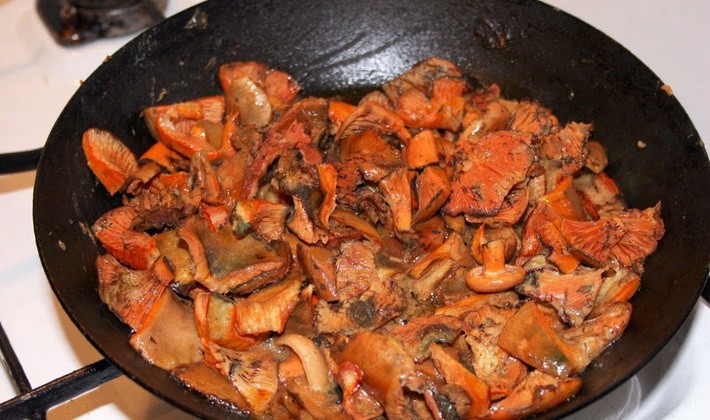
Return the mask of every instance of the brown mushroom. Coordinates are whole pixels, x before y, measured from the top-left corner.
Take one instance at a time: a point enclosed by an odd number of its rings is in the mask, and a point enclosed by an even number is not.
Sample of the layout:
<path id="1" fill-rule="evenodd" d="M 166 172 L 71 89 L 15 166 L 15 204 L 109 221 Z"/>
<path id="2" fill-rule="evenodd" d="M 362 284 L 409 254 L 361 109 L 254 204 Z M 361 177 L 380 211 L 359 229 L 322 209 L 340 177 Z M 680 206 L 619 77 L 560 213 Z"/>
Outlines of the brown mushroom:
<path id="1" fill-rule="evenodd" d="M 245 351 L 236 351 L 225 349 L 218 349 L 216 368 L 228 378 L 246 400 L 254 413 L 258 415 L 264 414 L 275 394 L 278 388 L 277 364 L 272 353 L 262 346 L 258 346 Z"/>
<path id="2" fill-rule="evenodd" d="M 400 408 L 404 401 L 403 383 L 410 377 L 414 376 L 416 368 L 413 360 L 399 341 L 386 335 L 370 332 L 362 332 L 353 336 L 345 345 L 336 347 L 333 351 L 333 355 L 340 364 L 347 362 L 352 363 L 363 371 L 363 383 L 374 398 L 382 405 L 387 416 L 393 418 L 398 418 L 397 413 L 401 414 Z"/>
<path id="3" fill-rule="evenodd" d="M 309 388 L 315 392 L 326 393 L 330 392 L 333 387 L 326 362 L 321 352 L 312 340 L 304 336 L 296 334 L 283 334 L 274 341 L 276 345 L 289 347 L 300 359 L 308 384 Z"/>
<path id="4" fill-rule="evenodd" d="M 535 301 L 529 301 L 512 316 L 505 325 L 501 332 L 497 342 L 502 349 L 533 367 L 556 377 L 569 377 L 585 368 L 591 360 L 583 350 L 575 346 L 569 344 L 558 335 L 544 311 L 540 309 Z"/>
<path id="5" fill-rule="evenodd" d="M 257 199 L 243 199 L 236 202 L 231 217 L 234 232 L 237 236 L 242 237 L 251 232 L 255 231 L 265 238 L 272 241 L 281 239 L 285 225 L 285 220 L 289 210 L 286 205 L 278 203 L 272 203 L 265 200 Z"/>
<path id="6" fill-rule="evenodd" d="M 165 289 L 161 297 L 146 316 L 140 328 L 131 337 L 128 343 L 144 358 L 153 364 L 163 369 L 170 370 L 179 366 L 198 362 L 203 359 L 200 340 L 195 323 L 191 304 L 188 300 L 180 298 L 170 289 Z"/>
<path id="7" fill-rule="evenodd" d="M 236 330 L 243 335 L 256 335 L 269 332 L 282 333 L 287 321 L 298 300 L 301 286 L 301 275 L 293 271 L 286 279 L 279 283 L 271 285 L 252 293 L 246 299 L 239 299 L 235 301 L 235 309 L 236 313 L 235 322 Z"/>
<path id="8" fill-rule="evenodd" d="M 272 115 L 272 107 L 267 95 L 260 86 L 247 76 L 234 78 L 231 82 L 229 88 L 225 93 L 228 107 L 231 111 L 238 110 L 239 119 L 241 124 L 246 125 L 251 125 L 257 127 L 264 127 L 271 121 Z"/>
<path id="9" fill-rule="evenodd" d="M 430 316 L 419 316 L 411 319 L 404 325 L 400 325 L 393 328 L 389 331 L 390 335 L 396 338 L 405 345 L 405 347 L 416 362 L 420 362 L 429 357 L 430 353 L 429 346 L 434 343 L 440 343 L 449 344 L 455 340 L 464 330 L 463 324 L 459 319 L 445 315 L 434 315 Z"/>
<path id="10" fill-rule="evenodd" d="M 236 321 L 238 317 L 236 304 L 232 299 L 220 294 L 206 291 L 202 289 L 193 289 L 190 294 L 193 299 L 194 318 L 198 331 L 203 343 L 213 343 L 221 347 L 238 351 L 247 350 L 267 338 L 267 334 L 253 335 L 240 334 L 235 327 Z"/>
<path id="11" fill-rule="evenodd" d="M 600 287 L 602 270 L 600 269 L 595 270 L 580 267 L 575 272 L 568 274 L 560 274 L 553 270 L 546 269 L 530 272 L 525 281 L 516 287 L 516 291 L 522 294 L 550 304 L 556 309 L 561 319 L 573 326 L 580 325 L 592 310 Z"/>
<path id="12" fill-rule="evenodd" d="M 488 385 L 466 368 L 458 361 L 444 350 L 442 346 L 433 342 L 430 347 L 431 351 L 431 356 L 437 369 L 448 383 L 460 386 L 470 398 L 470 406 L 467 418 L 474 418 L 480 416 L 488 411 L 490 403 L 489 390 Z"/>
<path id="13" fill-rule="evenodd" d="M 315 246 L 309 246 L 299 242 L 296 251 L 297 258 L 306 276 L 315 286 L 314 291 L 319 298 L 330 302 L 336 301 L 340 298 L 337 287 L 336 278 L 336 268 L 335 264 L 336 256 L 335 252 L 327 248 Z"/>
<path id="14" fill-rule="evenodd" d="M 506 324 L 516 311 L 513 305 L 517 300 L 517 294 L 514 300 L 503 301 L 492 298 L 487 299 L 483 304 L 468 312 L 463 317 L 465 332 L 465 341 L 471 352 L 471 365 L 475 374 L 489 386 L 490 400 L 498 400 L 510 394 L 515 386 L 526 376 L 528 368 L 525 364 L 502 349 L 498 344 L 500 334 Z M 490 294 L 487 296 L 495 296 L 499 294 Z M 514 292 L 505 292 L 514 294 Z"/>
<path id="15" fill-rule="evenodd" d="M 411 188 L 407 174 L 407 170 L 403 168 L 395 171 L 385 178 L 379 181 L 378 185 L 384 197 L 392 212 L 395 227 L 397 231 L 402 232 L 411 231 L 412 219 L 411 212 L 412 204 Z"/>
<path id="16" fill-rule="evenodd" d="M 290 267 L 290 248 L 284 241 L 266 242 L 258 239 L 252 234 L 239 239 L 233 234 L 231 225 L 227 225 L 213 232 L 204 220 L 194 217 L 186 221 L 177 233 L 185 241 L 195 266 L 195 279 L 212 291 L 219 293 L 248 293 L 276 281 L 285 276 Z"/>
<path id="17" fill-rule="evenodd" d="M 580 325 L 560 332 L 560 337 L 566 344 L 575 348 L 575 351 L 583 353 L 589 362 L 598 356 L 612 343 L 621 336 L 628 324 L 632 313 L 632 305 L 628 302 L 617 301 L 609 304 L 606 308 L 604 312 L 594 318 L 587 319 Z M 585 363 L 581 368 L 587 367 Z"/>
<path id="18" fill-rule="evenodd" d="M 567 378 L 558 378 L 536 370 L 530 373 L 513 391 L 508 397 L 492 405 L 487 419 L 514 419 L 526 417 L 536 413 L 544 411 L 559 404 L 577 393 L 582 385 L 582 381 L 579 377 Z"/>
<path id="19" fill-rule="evenodd" d="M 501 239 L 497 239 L 489 242 L 483 245 L 483 265 L 474 268 L 469 271 L 466 276 L 466 283 L 468 287 L 477 292 L 484 293 L 489 293 L 505 291 L 519 284 L 523 281 L 526 272 L 521 267 L 513 265 L 505 264 L 505 241 Z"/>
<path id="20" fill-rule="evenodd" d="M 355 419 L 362 420 L 377 418 L 383 414 L 382 406 L 362 387 L 363 372 L 358 366 L 353 363 L 345 361 L 338 366 L 336 378 L 343 392 L 343 407 L 347 413 Z"/>

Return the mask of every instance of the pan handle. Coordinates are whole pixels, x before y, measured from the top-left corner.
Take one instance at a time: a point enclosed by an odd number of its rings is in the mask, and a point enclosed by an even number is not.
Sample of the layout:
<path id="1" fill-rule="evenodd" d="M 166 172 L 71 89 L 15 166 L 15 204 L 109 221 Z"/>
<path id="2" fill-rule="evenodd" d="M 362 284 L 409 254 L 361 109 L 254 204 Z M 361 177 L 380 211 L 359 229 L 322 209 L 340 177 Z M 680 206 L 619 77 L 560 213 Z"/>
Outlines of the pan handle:
<path id="1" fill-rule="evenodd" d="M 36 169 L 43 149 L 41 148 L 31 150 L 11 153 L 0 154 L 0 175 L 8 174 L 32 170 Z"/>

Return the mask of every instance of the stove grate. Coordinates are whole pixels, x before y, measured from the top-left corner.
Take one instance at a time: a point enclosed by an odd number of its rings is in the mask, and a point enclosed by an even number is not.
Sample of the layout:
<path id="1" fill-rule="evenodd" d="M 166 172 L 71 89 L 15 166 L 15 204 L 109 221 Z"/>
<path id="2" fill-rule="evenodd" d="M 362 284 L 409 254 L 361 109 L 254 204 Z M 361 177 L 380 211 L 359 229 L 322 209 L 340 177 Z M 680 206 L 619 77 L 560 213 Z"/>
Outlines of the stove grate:
<path id="1" fill-rule="evenodd" d="M 0 419 L 45 419 L 47 410 L 51 408 L 120 376 L 121 372 L 107 360 L 103 359 L 54 380 L 46 384 L 33 389 L 1 324 L 0 325 L 0 348 L 7 369 L 19 394 L 15 397 L 0 404 Z"/>

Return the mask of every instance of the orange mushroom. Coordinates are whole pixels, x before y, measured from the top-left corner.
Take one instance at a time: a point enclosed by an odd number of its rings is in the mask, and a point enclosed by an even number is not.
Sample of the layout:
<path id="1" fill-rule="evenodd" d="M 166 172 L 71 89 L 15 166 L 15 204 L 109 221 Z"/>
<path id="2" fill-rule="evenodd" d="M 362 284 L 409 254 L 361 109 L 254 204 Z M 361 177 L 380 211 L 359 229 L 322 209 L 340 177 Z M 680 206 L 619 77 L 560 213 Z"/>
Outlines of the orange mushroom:
<path id="1" fill-rule="evenodd" d="M 466 283 L 468 287 L 477 292 L 484 293 L 489 293 L 505 291 L 519 284 L 523 281 L 525 274 L 524 268 L 518 266 L 505 264 L 505 241 L 501 239 L 497 239 L 483 245 L 483 265 L 474 268 L 469 271 L 466 276 Z"/>

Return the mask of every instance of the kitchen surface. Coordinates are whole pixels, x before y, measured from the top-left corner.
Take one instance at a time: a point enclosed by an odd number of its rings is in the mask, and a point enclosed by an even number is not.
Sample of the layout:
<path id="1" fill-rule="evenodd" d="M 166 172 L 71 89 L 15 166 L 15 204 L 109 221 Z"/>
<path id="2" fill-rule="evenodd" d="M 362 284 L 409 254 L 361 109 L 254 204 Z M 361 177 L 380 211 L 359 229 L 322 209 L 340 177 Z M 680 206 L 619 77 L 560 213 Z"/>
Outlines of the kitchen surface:
<path id="1" fill-rule="evenodd" d="M 56 299 L 46 279 L 36 250 L 32 224 L 32 194 L 34 171 L 0 176 L 0 320 L 32 385 L 36 387 L 101 359 L 100 355 L 71 322 Z M 83 80 L 109 55 L 130 39 L 132 35 L 94 41 L 81 46 L 63 47 L 55 42 L 37 14 L 34 0 L 0 0 L 0 44 L 3 50 L 0 60 L 0 154 L 41 147 L 63 107 Z M 702 138 L 710 139 L 710 80 L 707 76 L 710 66 L 710 2 L 705 0 L 549 0 L 545 2 L 586 21 L 623 45 L 649 66 L 672 91 L 690 116 Z M 568 418 L 575 419 L 683 419 L 707 417 L 710 407 L 710 365 L 707 361 L 710 345 L 710 305 L 701 299 L 677 334 L 647 366 L 614 391 Z M 47 412 L 50 419 L 88 418 L 113 419 L 176 419 L 190 416 L 164 402 L 125 377 L 122 376 Z M 0 373 L 0 402 L 14 397 L 16 393 L 8 373 L 4 368 Z M 199 2 L 188 0 L 168 0 L 166 15 L 170 15 Z"/>

